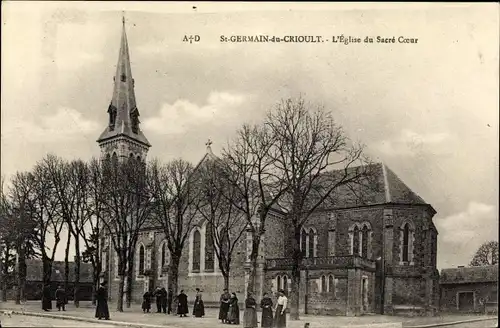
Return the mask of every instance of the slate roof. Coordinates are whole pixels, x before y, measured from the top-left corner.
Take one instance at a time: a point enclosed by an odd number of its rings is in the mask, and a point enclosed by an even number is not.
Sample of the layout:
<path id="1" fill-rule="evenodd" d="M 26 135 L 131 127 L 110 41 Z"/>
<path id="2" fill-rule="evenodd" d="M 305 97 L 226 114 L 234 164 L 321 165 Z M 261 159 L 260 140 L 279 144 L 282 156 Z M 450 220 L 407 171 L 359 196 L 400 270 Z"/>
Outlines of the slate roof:
<path id="1" fill-rule="evenodd" d="M 101 134 L 97 141 L 101 142 L 114 137 L 121 136 L 126 136 L 147 146 L 151 145 L 140 129 L 135 134 L 132 130 L 132 124 L 131 113 L 135 112 L 139 115 L 136 103 L 134 88 L 134 80 L 132 76 L 128 43 L 125 28 L 125 23 L 123 23 L 121 42 L 116 72 L 114 79 L 114 85 L 112 99 L 107 113 L 115 109 L 116 113 L 114 128 L 113 130 L 108 126 Z"/>
<path id="2" fill-rule="evenodd" d="M 440 284 L 460 284 L 477 283 L 494 282 L 498 282 L 498 265 L 491 265 L 487 266 L 468 267 L 458 268 L 449 268 L 441 270 L 440 279 Z"/>
<path id="3" fill-rule="evenodd" d="M 333 170 L 324 174 L 318 186 L 318 194 L 323 195 L 325 190 L 320 190 L 343 179 L 351 177 L 355 175 L 361 175 L 365 176 L 356 182 L 343 185 L 336 189 L 334 194 L 326 200 L 323 206 L 317 210 L 325 210 L 384 204 L 419 205 L 425 205 L 430 207 L 435 213 L 435 210 L 418 195 L 407 186 L 392 170 L 382 163 L 375 163 L 370 165 L 350 167 L 347 171 L 341 170 Z M 209 146 L 206 153 L 196 166 L 194 172 L 207 160 L 221 161 L 221 159 L 212 153 L 210 146 Z M 277 204 L 273 208 L 276 212 L 283 213 L 287 211 Z"/>
<path id="4" fill-rule="evenodd" d="M 424 200 L 413 191 L 390 169 L 384 163 L 376 163 L 362 167 L 358 166 L 350 168 L 345 172 L 342 170 L 336 170 L 329 173 L 329 177 L 325 178 L 325 183 L 335 183 L 340 180 L 343 176 L 348 177 L 355 174 L 364 173 L 365 177 L 356 182 L 350 183 L 339 187 L 325 205 L 326 208 L 341 208 L 381 204 L 429 205 Z"/>
<path id="5" fill-rule="evenodd" d="M 27 267 L 27 281 L 43 281 L 43 261 L 35 259 L 31 259 L 26 261 Z M 64 261 L 54 261 L 53 263 L 51 280 L 55 282 L 64 282 L 65 270 L 65 265 Z M 92 282 L 93 269 L 91 263 L 80 263 L 80 282 Z M 74 272 L 75 262 L 69 262 L 69 280 L 70 282 L 74 281 Z"/>

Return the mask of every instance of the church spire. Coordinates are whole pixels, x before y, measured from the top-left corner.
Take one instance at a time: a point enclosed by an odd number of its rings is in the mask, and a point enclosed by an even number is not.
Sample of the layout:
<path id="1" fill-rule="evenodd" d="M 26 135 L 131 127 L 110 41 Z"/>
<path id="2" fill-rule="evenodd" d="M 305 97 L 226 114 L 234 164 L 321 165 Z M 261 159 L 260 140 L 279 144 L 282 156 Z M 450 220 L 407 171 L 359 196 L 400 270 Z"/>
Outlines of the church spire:
<path id="1" fill-rule="evenodd" d="M 122 15 L 122 30 L 120 47 L 115 75 L 113 79 L 114 83 L 111 102 L 108 109 L 109 121 L 107 129 L 102 134 L 98 141 L 110 138 L 119 134 L 127 136 L 149 147 L 150 145 L 145 137 L 139 127 L 139 112 L 137 108 L 134 87 L 134 80 L 132 75 L 128 42 L 126 32 L 125 17 Z"/>

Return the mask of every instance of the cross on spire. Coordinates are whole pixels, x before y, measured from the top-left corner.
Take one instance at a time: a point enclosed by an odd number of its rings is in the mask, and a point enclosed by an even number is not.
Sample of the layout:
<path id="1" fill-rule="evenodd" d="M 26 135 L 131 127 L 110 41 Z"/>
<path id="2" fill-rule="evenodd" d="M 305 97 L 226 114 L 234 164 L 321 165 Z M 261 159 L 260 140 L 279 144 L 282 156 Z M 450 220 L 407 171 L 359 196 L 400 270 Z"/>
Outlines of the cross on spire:
<path id="1" fill-rule="evenodd" d="M 212 142 L 209 138 L 205 145 L 207 146 L 207 153 L 212 153 L 211 146 Z"/>

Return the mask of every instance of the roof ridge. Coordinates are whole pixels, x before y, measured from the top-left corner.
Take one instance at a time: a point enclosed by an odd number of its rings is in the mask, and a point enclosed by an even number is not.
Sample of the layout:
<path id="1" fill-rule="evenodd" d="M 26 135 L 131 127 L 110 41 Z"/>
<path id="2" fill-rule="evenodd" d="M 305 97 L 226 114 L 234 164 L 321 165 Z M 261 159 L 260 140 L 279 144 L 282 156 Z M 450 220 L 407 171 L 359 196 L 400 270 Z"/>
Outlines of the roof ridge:
<path id="1" fill-rule="evenodd" d="M 384 162 L 381 162 L 382 169 L 383 173 L 384 185 L 385 194 L 386 202 L 389 203 L 391 202 L 390 186 L 388 182 L 387 174 L 387 170 L 386 166 Z"/>

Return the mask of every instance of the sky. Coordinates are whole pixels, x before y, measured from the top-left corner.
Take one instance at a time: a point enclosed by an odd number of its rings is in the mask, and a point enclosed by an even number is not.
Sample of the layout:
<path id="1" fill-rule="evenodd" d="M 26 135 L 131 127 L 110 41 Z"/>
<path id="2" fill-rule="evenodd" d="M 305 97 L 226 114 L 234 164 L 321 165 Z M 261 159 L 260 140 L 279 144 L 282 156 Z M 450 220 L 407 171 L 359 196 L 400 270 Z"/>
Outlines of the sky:
<path id="1" fill-rule="evenodd" d="M 213 152 L 217 154 L 243 123 L 260 121 L 266 111 L 283 98 L 302 96 L 311 103 L 324 106 L 344 128 L 349 137 L 366 145 L 367 154 L 377 161 L 383 161 L 413 190 L 437 210 L 434 221 L 438 231 L 438 268 L 468 265 L 475 251 L 485 241 L 498 240 L 498 209 L 499 17 L 497 4 L 382 4 L 378 5 L 330 3 L 305 4 L 225 3 L 52 2 L 2 2 L 1 172 L 7 179 L 17 171 L 28 170 L 49 152 L 68 159 L 98 157 L 99 150 L 96 140 L 106 125 L 120 41 L 122 15 L 124 11 L 137 102 L 140 113 L 141 128 L 152 145 L 148 157 L 167 161 L 181 157 L 195 164 L 204 156 L 206 140 L 211 139 Z M 221 42 L 221 35 L 320 36 L 327 42 L 316 43 L 241 43 Z M 341 36 L 355 38 L 374 37 L 374 43 L 334 43 Z M 56 260 L 64 259 L 64 237 L 57 250 Z M 396 39 L 396 43 L 376 43 L 377 36 Z M 184 36 L 199 35 L 199 42 L 183 42 Z M 418 39 L 417 43 L 397 43 L 400 37 Z"/>

